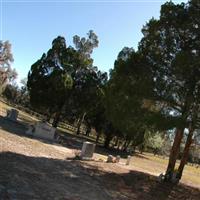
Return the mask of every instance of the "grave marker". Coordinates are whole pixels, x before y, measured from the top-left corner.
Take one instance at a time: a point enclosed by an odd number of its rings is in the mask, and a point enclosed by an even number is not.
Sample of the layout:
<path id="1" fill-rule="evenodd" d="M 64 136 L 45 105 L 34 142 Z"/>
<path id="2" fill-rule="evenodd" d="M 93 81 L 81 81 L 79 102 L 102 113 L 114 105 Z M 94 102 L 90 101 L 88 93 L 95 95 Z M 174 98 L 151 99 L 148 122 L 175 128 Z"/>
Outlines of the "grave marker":
<path id="1" fill-rule="evenodd" d="M 7 110 L 7 116 L 6 116 L 9 120 L 16 121 L 17 121 L 18 114 L 19 112 L 17 110 L 13 109 L 9 110 Z"/>
<path id="2" fill-rule="evenodd" d="M 46 139 L 53 140 L 54 138 L 55 133 L 56 129 L 57 128 L 52 127 L 46 123 L 44 122 L 38 122 L 34 125 L 30 126 L 28 130 L 25 132 L 29 135 L 30 135 L 44 139 Z"/>
<path id="3" fill-rule="evenodd" d="M 81 152 L 81 156 L 79 156 L 83 159 L 89 160 L 92 159 L 95 148 L 95 144 L 88 142 L 84 142 L 82 148 Z"/>
<path id="4" fill-rule="evenodd" d="M 126 165 L 129 165 L 130 164 L 131 156 L 128 156 L 126 161 Z"/>

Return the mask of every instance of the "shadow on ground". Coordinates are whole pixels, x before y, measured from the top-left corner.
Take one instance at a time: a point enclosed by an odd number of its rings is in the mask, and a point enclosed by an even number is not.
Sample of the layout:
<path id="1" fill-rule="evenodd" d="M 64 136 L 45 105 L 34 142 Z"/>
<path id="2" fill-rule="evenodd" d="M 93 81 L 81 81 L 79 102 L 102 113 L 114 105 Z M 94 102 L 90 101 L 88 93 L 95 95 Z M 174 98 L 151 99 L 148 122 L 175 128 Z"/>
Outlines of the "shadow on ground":
<path id="1" fill-rule="evenodd" d="M 17 122 L 19 121 L 15 122 L 10 120 L 5 117 L 0 116 L 0 128 L 2 128 L 2 129 L 7 131 L 11 133 L 19 135 L 24 136 L 25 131 L 27 130 L 28 124 L 23 122 Z"/>
<path id="2" fill-rule="evenodd" d="M 24 121 L 17 121 L 15 122 L 11 121 L 4 117 L 0 116 L 0 128 L 10 133 L 18 135 L 22 137 L 24 137 L 33 138 L 25 134 L 26 130 L 28 130 L 28 126 L 31 124 Z M 82 146 L 84 141 L 87 141 L 94 142 L 88 138 L 87 139 L 82 137 L 81 135 L 73 135 L 63 131 L 59 130 L 58 129 L 58 134 L 61 136 L 62 140 L 63 141 L 61 145 L 70 149 L 81 150 Z M 128 155 L 128 153 L 115 149 L 105 149 L 102 145 L 98 144 L 97 146 L 96 144 L 95 152 L 106 156 L 110 154 L 115 155 L 113 156 L 119 155 L 123 158 L 126 158 Z M 50 144 L 54 144 L 58 143 L 57 141 L 43 140 L 39 138 L 34 137 L 34 139 L 42 141 L 44 143 Z M 133 156 L 138 156 L 141 158 L 148 159 L 140 155 L 136 154 Z"/>
<path id="3" fill-rule="evenodd" d="M 5 200 L 10 200 L 15 199 L 19 200 L 36 199 L 85 200 L 128 200 L 139 199 L 143 200 L 148 199 L 162 200 L 171 199 L 199 199 L 200 194 L 200 190 L 179 184 L 179 186 L 160 183 L 156 181 L 156 177 L 143 173 L 135 171 L 131 171 L 130 173 L 122 174 L 109 173 L 95 167 L 86 162 L 51 159 L 43 157 L 29 157 L 24 155 L 7 152 L 0 153 L 0 199 Z"/>

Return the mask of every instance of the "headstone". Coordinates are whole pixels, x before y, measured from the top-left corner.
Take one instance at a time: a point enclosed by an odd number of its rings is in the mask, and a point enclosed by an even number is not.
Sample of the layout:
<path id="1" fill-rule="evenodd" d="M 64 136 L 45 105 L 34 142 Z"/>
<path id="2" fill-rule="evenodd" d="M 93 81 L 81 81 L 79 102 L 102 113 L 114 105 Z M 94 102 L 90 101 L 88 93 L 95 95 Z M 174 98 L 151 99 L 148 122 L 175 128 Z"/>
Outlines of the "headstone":
<path id="1" fill-rule="evenodd" d="M 110 155 L 108 155 L 107 160 L 108 163 L 114 163 L 116 159 L 115 158 L 114 156 Z"/>
<path id="2" fill-rule="evenodd" d="M 34 125 L 30 126 L 28 130 L 25 132 L 29 135 L 30 135 L 44 139 L 46 139 L 53 140 L 54 138 L 55 133 L 56 129 L 57 128 L 52 127 L 46 123 L 44 122 L 38 122 Z"/>
<path id="3" fill-rule="evenodd" d="M 116 163 L 119 163 L 120 159 L 120 155 L 117 155 L 116 159 Z"/>
<path id="4" fill-rule="evenodd" d="M 162 172 L 158 177 L 158 181 L 160 182 L 164 182 L 165 176 Z"/>
<path id="5" fill-rule="evenodd" d="M 17 121 L 18 114 L 19 112 L 17 110 L 13 109 L 9 110 L 7 110 L 7 116 L 6 116 L 9 120 L 16 121 Z"/>
<path id="6" fill-rule="evenodd" d="M 130 164 L 131 156 L 128 156 L 126 161 L 126 165 L 129 165 Z"/>
<path id="7" fill-rule="evenodd" d="M 85 159 L 89 160 L 92 159 L 95 148 L 95 144 L 88 142 L 84 142 L 82 148 L 81 153 L 81 157 L 80 155 L 81 159 Z"/>

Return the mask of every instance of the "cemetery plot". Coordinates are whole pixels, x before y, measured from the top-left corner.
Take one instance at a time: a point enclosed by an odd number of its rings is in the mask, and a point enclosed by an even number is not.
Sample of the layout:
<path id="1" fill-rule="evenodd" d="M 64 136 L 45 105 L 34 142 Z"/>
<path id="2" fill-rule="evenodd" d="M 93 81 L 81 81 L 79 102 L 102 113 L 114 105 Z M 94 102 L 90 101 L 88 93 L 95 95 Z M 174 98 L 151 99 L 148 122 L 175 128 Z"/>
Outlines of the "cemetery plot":
<path id="1" fill-rule="evenodd" d="M 92 159 L 95 148 L 95 144 L 88 142 L 84 142 L 82 147 L 81 156 L 80 154 L 81 159 L 88 160 Z"/>
<path id="2" fill-rule="evenodd" d="M 54 140 L 53 139 L 55 138 L 55 134 L 56 128 L 52 127 L 51 126 L 44 122 L 37 122 L 36 124 L 29 126 L 29 128 L 26 132 L 26 134 L 30 135 L 44 139 Z"/>

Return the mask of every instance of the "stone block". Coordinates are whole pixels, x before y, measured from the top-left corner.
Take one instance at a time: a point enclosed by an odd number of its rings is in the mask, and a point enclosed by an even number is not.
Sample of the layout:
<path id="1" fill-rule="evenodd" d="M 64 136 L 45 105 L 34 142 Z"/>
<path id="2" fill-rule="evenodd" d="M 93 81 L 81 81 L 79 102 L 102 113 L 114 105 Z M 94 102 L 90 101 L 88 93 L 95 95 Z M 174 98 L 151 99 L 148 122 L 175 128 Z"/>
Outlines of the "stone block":
<path id="1" fill-rule="evenodd" d="M 114 163 L 115 161 L 115 157 L 111 155 L 108 155 L 107 160 L 108 163 Z"/>
<path id="2" fill-rule="evenodd" d="M 19 112 L 17 110 L 13 109 L 9 110 L 7 110 L 7 116 L 6 116 L 9 120 L 16 121 L 17 121 L 18 114 Z"/>
<path id="3" fill-rule="evenodd" d="M 95 151 L 95 144 L 88 142 L 84 142 L 82 148 L 80 157 L 82 158 L 80 159 L 92 159 L 94 151 Z"/>
<path id="4" fill-rule="evenodd" d="M 34 125 L 30 126 L 28 130 L 27 129 L 26 134 L 30 135 L 44 139 L 53 140 L 54 138 L 55 133 L 56 129 L 57 128 L 52 127 L 46 123 L 44 122 L 38 122 Z"/>

